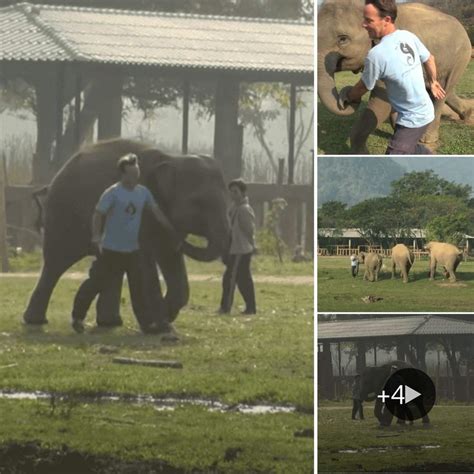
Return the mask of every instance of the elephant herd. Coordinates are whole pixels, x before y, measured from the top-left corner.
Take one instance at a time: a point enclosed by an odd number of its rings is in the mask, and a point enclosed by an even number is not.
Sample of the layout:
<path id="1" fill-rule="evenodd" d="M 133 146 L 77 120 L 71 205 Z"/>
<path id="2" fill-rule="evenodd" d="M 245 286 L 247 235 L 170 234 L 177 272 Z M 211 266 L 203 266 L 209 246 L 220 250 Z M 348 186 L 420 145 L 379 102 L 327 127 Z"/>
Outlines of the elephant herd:
<path id="1" fill-rule="evenodd" d="M 443 266 L 444 271 L 444 277 L 449 279 L 452 283 L 456 281 L 456 270 L 463 257 L 463 250 L 461 250 L 454 245 L 447 243 L 431 241 L 425 245 L 424 249 L 429 252 L 430 263 L 429 276 L 430 280 L 434 280 L 437 265 Z M 404 283 L 408 283 L 408 278 L 409 272 L 414 263 L 414 256 L 412 251 L 404 244 L 397 244 L 392 249 L 391 261 L 392 275 L 394 279 L 397 268 Z M 359 252 L 359 262 L 365 266 L 364 279 L 372 282 L 378 280 L 378 276 L 383 264 L 383 258 L 380 254 L 373 252 Z"/>

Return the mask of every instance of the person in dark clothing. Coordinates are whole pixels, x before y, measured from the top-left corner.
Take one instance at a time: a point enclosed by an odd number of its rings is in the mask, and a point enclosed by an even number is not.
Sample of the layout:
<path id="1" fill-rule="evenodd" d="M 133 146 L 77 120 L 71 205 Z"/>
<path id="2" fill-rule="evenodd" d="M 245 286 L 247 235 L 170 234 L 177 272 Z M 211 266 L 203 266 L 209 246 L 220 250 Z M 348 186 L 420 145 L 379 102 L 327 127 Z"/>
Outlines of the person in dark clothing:
<path id="1" fill-rule="evenodd" d="M 229 190 L 233 203 L 229 211 L 231 227 L 231 239 L 229 253 L 225 258 L 226 270 L 223 277 L 221 303 L 218 313 L 223 314 L 230 313 L 232 307 L 234 294 L 236 284 L 243 297 L 246 305 L 245 309 L 242 314 L 256 314 L 256 305 L 254 285 L 250 267 L 251 263 L 251 258 L 255 251 L 255 217 L 254 212 L 249 203 L 246 193 L 247 187 L 245 182 L 241 179 L 236 179 L 229 183 Z"/>
<path id="2" fill-rule="evenodd" d="M 158 328 L 149 314 L 145 300 L 141 270 L 143 256 L 140 251 L 138 238 L 143 209 L 147 206 L 157 221 L 175 237 L 176 232 L 157 204 L 151 192 L 144 186 L 138 184 L 140 173 L 137 156 L 132 153 L 121 158 L 118 162 L 120 181 L 105 190 L 100 199 L 93 214 L 92 229 L 92 243 L 96 250 L 97 258 L 90 270 L 88 278 L 81 285 L 75 297 L 72 312 L 72 328 L 79 333 L 84 332 L 84 320 L 93 300 L 110 282 L 126 273 L 130 292 L 133 311 L 143 332 L 168 332 L 169 328 Z M 181 242 L 176 238 L 178 250 Z"/>
<path id="3" fill-rule="evenodd" d="M 359 414 L 359 420 L 364 420 L 363 407 L 363 401 L 361 398 L 361 379 L 359 374 L 356 374 L 352 385 L 352 398 L 353 402 L 352 415 L 352 420 L 356 420 L 357 414 Z"/>

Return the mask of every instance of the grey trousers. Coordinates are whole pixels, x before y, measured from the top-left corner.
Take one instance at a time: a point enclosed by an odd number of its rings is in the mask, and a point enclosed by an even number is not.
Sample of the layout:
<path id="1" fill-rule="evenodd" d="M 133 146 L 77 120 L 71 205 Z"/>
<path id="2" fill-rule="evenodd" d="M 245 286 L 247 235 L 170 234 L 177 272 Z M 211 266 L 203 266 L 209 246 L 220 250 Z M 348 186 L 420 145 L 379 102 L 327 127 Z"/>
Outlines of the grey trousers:
<path id="1" fill-rule="evenodd" d="M 421 144 L 419 142 L 429 125 L 430 124 L 417 128 L 408 128 L 397 124 L 393 135 L 389 143 L 386 151 L 386 155 L 418 155 L 423 154 L 430 155 L 434 154 L 430 150 Z"/>

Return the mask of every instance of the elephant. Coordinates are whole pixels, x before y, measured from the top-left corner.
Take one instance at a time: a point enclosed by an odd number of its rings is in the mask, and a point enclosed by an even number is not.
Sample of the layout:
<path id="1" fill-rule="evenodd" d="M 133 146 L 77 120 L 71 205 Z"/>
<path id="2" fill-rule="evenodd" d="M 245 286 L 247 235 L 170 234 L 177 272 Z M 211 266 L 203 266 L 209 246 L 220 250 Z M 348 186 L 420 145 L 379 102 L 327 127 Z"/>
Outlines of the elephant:
<path id="1" fill-rule="evenodd" d="M 398 267 L 404 283 L 408 283 L 408 275 L 410 270 L 413 265 L 414 261 L 414 257 L 413 253 L 406 245 L 402 244 L 396 244 L 392 249 L 391 259 L 392 263 L 392 278 L 394 278 L 396 269 Z"/>
<path id="2" fill-rule="evenodd" d="M 434 145 L 437 141 L 442 109 L 445 103 L 466 123 L 472 119 L 472 107 L 456 95 L 455 88 L 471 59 L 471 43 L 467 32 L 458 20 L 431 7 L 416 3 L 404 3 L 398 5 L 397 28 L 407 30 L 417 35 L 436 59 L 439 82 L 447 94 L 446 98 L 435 102 L 435 120 L 431 123 L 422 139 L 423 143 Z M 355 74 L 363 69 L 365 56 L 373 45 L 366 30 L 362 27 L 364 2 L 360 0 L 327 0 L 321 7 L 318 13 L 318 95 L 322 103 L 330 112 L 340 116 L 348 116 L 356 111 L 352 105 L 342 110 L 338 105 L 339 93 L 336 87 L 334 74 L 341 71 L 351 71 Z M 367 106 L 353 126 L 350 134 L 351 154 L 368 154 L 366 143 L 370 134 L 390 117 L 393 125 L 394 118 L 384 85 L 380 80 L 370 95 Z"/>
<path id="3" fill-rule="evenodd" d="M 43 265 L 40 276 L 23 316 L 25 324 L 47 324 L 46 312 L 52 292 L 62 274 L 72 265 L 86 256 L 95 254 L 90 242 L 92 217 L 95 206 L 104 190 L 118 181 L 117 160 L 124 155 L 131 152 L 137 155 L 141 172 L 140 183 L 148 187 L 183 241 L 180 252 L 175 251 L 175 244 L 165 229 L 161 228 L 148 210 L 144 210 L 139 239 L 143 257 L 144 290 L 145 300 L 150 306 L 152 322 L 168 324 L 174 320 L 189 300 L 189 287 L 184 255 L 200 261 L 211 261 L 225 254 L 228 246 L 230 231 L 227 213 L 228 201 L 227 191 L 222 172 L 217 161 L 207 156 L 170 156 L 146 144 L 124 139 L 112 139 L 87 146 L 77 152 L 56 174 L 49 186 L 44 204 L 44 220 Z M 122 284 L 121 277 L 99 295 L 97 303 L 97 324 L 105 326 L 120 325 L 120 295 Z M 195 246 L 185 240 L 188 234 L 200 236 L 208 241 L 206 247 Z M 156 263 L 158 263 L 167 287 L 166 296 L 162 297 Z"/>
<path id="4" fill-rule="evenodd" d="M 430 255 L 430 280 L 434 280 L 436 271 L 437 264 L 444 266 L 444 276 L 452 282 L 456 282 L 456 277 L 455 272 L 463 257 L 463 251 L 457 248 L 455 245 L 447 243 L 431 241 L 424 246 L 424 249 L 429 251 Z"/>
<path id="5" fill-rule="evenodd" d="M 388 426 L 392 423 L 393 416 L 388 410 L 384 409 L 384 405 L 378 396 L 382 391 L 385 385 L 392 374 L 398 370 L 409 368 L 415 368 L 410 364 L 403 361 L 395 360 L 376 367 L 366 367 L 361 374 L 361 399 L 368 402 L 375 400 L 374 414 L 381 426 Z M 427 414 L 421 418 L 425 427 L 431 423 Z M 415 404 L 417 410 L 422 411 L 418 404 L 417 400 Z M 403 420 L 399 419 L 397 423 L 404 424 Z M 403 378 L 400 382 L 403 383 Z"/>
<path id="6" fill-rule="evenodd" d="M 359 257 L 364 265 L 365 266 L 365 270 L 363 279 L 373 282 L 378 280 L 378 275 L 382 266 L 383 261 L 382 256 L 374 252 L 364 253 L 366 252 L 360 252 Z"/>

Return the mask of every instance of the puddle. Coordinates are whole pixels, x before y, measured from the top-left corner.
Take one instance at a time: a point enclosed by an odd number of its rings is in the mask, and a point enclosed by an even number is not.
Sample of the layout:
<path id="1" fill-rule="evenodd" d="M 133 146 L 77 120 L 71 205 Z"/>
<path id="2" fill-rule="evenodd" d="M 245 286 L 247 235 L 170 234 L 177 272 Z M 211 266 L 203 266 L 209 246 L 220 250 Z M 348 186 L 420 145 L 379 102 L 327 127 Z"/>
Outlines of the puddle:
<path id="1" fill-rule="evenodd" d="M 410 450 L 433 449 L 437 449 L 441 447 L 440 445 L 407 445 L 403 446 L 392 446 L 376 447 L 372 447 L 357 449 L 350 449 L 338 450 L 337 453 L 348 454 L 353 454 L 374 452 L 383 453 L 396 450 Z"/>
<path id="2" fill-rule="evenodd" d="M 230 405 L 218 401 L 195 398 L 181 398 L 165 397 L 161 398 L 157 397 L 140 395 L 80 395 L 74 396 L 39 391 L 27 392 L 0 391 L 0 399 L 19 400 L 50 400 L 53 398 L 60 401 L 64 401 L 73 400 L 85 403 L 118 402 L 127 403 L 138 405 L 153 405 L 156 410 L 161 411 L 172 411 L 177 408 L 188 405 L 203 407 L 210 411 L 219 412 L 235 412 L 245 414 L 262 415 L 266 414 L 293 413 L 297 411 L 295 406 L 266 405 L 262 404 L 258 405 L 238 404 Z"/>

